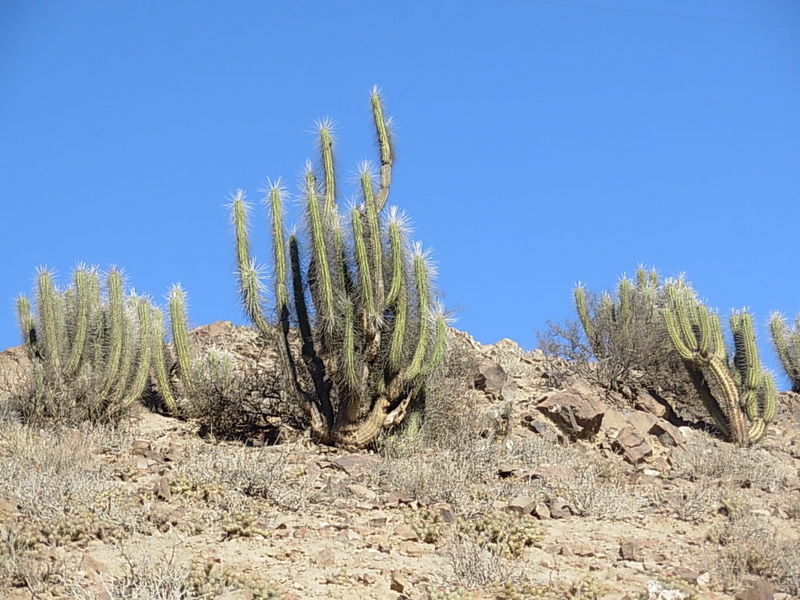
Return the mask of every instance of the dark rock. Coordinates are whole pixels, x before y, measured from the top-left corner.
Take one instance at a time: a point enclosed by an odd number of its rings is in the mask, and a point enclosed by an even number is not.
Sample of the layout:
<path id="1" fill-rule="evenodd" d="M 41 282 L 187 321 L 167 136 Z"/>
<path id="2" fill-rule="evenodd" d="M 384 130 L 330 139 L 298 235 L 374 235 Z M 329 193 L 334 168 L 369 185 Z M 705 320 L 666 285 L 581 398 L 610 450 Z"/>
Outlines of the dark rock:
<path id="1" fill-rule="evenodd" d="M 567 517 L 571 516 L 572 512 L 566 501 L 563 498 L 557 497 L 552 499 L 551 499 L 549 504 L 550 514 L 553 519 L 567 518 Z"/>
<path id="2" fill-rule="evenodd" d="M 508 375 L 496 360 L 486 359 L 479 364 L 477 369 L 478 373 L 476 377 L 475 384 L 476 388 L 484 392 L 497 398 L 502 398 L 503 389 L 508 380 Z"/>
<path id="3" fill-rule="evenodd" d="M 652 449 L 643 436 L 631 427 L 626 427 L 619 434 L 612 444 L 612 448 L 622 454 L 626 461 L 635 464 L 652 454 Z"/>
<path id="4" fill-rule="evenodd" d="M 545 396 L 535 407 L 546 416 L 571 438 L 576 439 L 587 439 L 593 437 L 600 429 L 604 413 L 605 407 L 599 400 L 585 398 L 577 394 L 569 392 L 558 392 Z"/>

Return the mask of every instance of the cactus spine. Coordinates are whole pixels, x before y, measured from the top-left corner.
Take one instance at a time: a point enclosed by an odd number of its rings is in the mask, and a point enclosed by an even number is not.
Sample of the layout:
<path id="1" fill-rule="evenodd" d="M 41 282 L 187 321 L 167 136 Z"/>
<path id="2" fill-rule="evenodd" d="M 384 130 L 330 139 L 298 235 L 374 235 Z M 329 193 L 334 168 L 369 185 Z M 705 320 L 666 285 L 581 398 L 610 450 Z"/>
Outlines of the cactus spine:
<path id="1" fill-rule="evenodd" d="M 105 282 L 105 299 L 102 293 L 99 274 L 96 269 L 82 265 L 76 268 L 71 285 L 62 291 L 55 287 L 51 271 L 40 269 L 37 275 L 35 316 L 27 298 L 20 296 L 16 304 L 23 340 L 33 361 L 33 373 L 30 397 L 22 398 L 21 410 L 31 418 L 62 418 L 68 420 L 115 420 L 143 395 L 148 382 L 152 360 L 158 349 L 163 352 L 162 340 L 159 336 L 161 314 L 147 299 L 133 295 L 124 297 L 121 271 L 110 269 Z"/>
<path id="2" fill-rule="evenodd" d="M 793 326 L 790 330 L 783 317 L 779 312 L 775 312 L 771 315 L 769 324 L 772 341 L 782 366 L 786 374 L 790 378 L 793 392 L 800 393 L 800 316 L 797 317 Z"/>
<path id="3" fill-rule="evenodd" d="M 320 174 L 307 164 L 303 186 L 306 230 L 309 243 L 307 267 L 302 258 L 297 235 L 286 235 L 283 222 L 283 192 L 278 182 L 268 191 L 273 247 L 275 306 L 281 338 L 281 352 L 292 392 L 309 409 L 312 429 L 316 437 L 325 443 L 362 447 L 370 443 L 382 429 L 402 422 L 410 403 L 444 355 L 447 321 L 443 310 L 433 306 L 431 287 L 432 269 L 421 247 L 409 248 L 403 219 L 395 209 L 390 209 L 388 219 L 382 216 L 387 204 L 392 175 L 393 155 L 390 131 L 378 90 L 373 89 L 370 98 L 381 167 L 375 180 L 367 163 L 360 166 L 360 203 L 349 210 L 350 244 L 346 242 L 336 201 L 337 191 L 333 139 L 329 122 L 319 123 Z M 236 236 L 240 292 L 246 312 L 259 330 L 268 335 L 260 282 L 250 257 L 244 196 L 238 192 L 231 207 Z M 292 311 L 301 337 L 299 357 L 295 356 L 290 327 Z"/>
<path id="4" fill-rule="evenodd" d="M 747 312 L 732 313 L 730 323 L 735 349 L 733 360 L 729 360 L 724 344 L 719 318 L 697 299 L 693 290 L 686 283 L 678 281 L 666 285 L 668 303 L 663 312 L 666 328 L 675 349 L 681 357 L 704 404 L 722 433 L 733 443 L 742 446 L 751 444 L 763 437 L 768 423 L 774 418 L 776 405 L 775 385 L 772 376 L 761 367 L 756 347 L 752 318 Z"/>

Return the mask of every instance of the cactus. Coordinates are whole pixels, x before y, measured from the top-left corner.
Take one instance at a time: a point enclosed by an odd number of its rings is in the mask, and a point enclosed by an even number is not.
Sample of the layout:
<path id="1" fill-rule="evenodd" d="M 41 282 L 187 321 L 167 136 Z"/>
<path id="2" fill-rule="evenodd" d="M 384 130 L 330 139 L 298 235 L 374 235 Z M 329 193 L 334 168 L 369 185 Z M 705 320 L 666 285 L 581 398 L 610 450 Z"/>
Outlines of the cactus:
<path id="1" fill-rule="evenodd" d="M 663 313 L 667 331 L 674 347 L 683 360 L 698 393 L 718 428 L 729 441 L 741 446 L 752 444 L 763 437 L 768 423 L 774 418 L 776 406 L 776 391 L 772 375 L 761 367 L 757 351 L 751 314 L 743 311 L 731 314 L 730 325 L 733 336 L 735 351 L 733 359 L 729 360 L 724 343 L 719 317 L 698 300 L 695 293 L 685 282 L 677 281 L 666 285 L 668 304 Z"/>
<path id="2" fill-rule="evenodd" d="M 577 314 L 592 355 L 601 362 L 608 374 L 608 385 L 615 389 L 641 378 L 645 372 L 667 368 L 672 352 L 668 344 L 664 344 L 661 330 L 663 326 L 658 309 L 663 303 L 663 288 L 656 271 L 639 266 L 634 280 L 624 276 L 619 280 L 615 298 L 608 291 L 600 295 L 589 295 L 583 285 L 579 283 L 572 292 Z"/>
<path id="3" fill-rule="evenodd" d="M 331 128 L 327 121 L 319 123 L 320 173 L 307 164 L 303 182 L 305 218 L 309 246 L 307 262 L 303 260 L 297 233 L 287 235 L 284 225 L 284 193 L 279 183 L 272 185 L 266 202 L 270 208 L 274 267 L 273 285 L 282 357 L 290 390 L 308 410 L 314 436 L 324 443 L 362 447 L 373 441 L 381 429 L 401 423 L 412 400 L 420 394 L 427 379 L 444 355 L 447 324 L 443 310 L 432 301 L 431 281 L 433 272 L 427 255 L 419 245 L 408 246 L 405 218 L 394 208 L 386 209 L 390 189 L 394 156 L 389 127 L 377 89 L 373 89 L 370 99 L 379 151 L 380 169 L 376 178 L 365 163 L 359 171 L 360 202 L 343 218 L 336 205 L 337 189 Z M 236 193 L 232 206 L 240 293 L 245 311 L 259 331 L 268 336 L 272 333 L 264 308 L 264 287 L 249 251 L 247 206 L 242 191 Z M 291 325 L 297 322 L 301 349 L 296 356 Z M 349 227 L 349 237 L 345 233 L 344 220 Z"/>
<path id="4" fill-rule="evenodd" d="M 614 353 L 615 338 L 632 339 L 634 330 L 642 326 L 644 320 L 650 319 L 656 315 L 660 284 L 657 272 L 638 266 L 636 276 L 636 283 L 624 276 L 619 279 L 616 302 L 607 292 L 601 295 L 595 310 L 591 312 L 584 285 L 580 283 L 576 285 L 573 294 L 577 314 L 593 353 L 599 359 L 607 358 Z"/>
<path id="5" fill-rule="evenodd" d="M 790 378 L 793 392 L 800 393 L 800 315 L 795 319 L 794 327 L 790 330 L 781 314 L 775 311 L 770 318 L 770 329 L 772 341 L 782 366 L 786 374 Z"/>
<path id="6" fill-rule="evenodd" d="M 147 299 L 132 294 L 124 296 L 122 273 L 114 268 L 107 274 L 105 299 L 102 293 L 99 274 L 96 269 L 81 265 L 74 271 L 72 284 L 62 291 L 55 286 L 52 272 L 40 268 L 37 277 L 35 317 L 27 297 L 20 296 L 16 304 L 23 341 L 32 360 L 32 386 L 27 397 L 19 396 L 20 408 L 24 415 L 34 418 L 104 421 L 117 419 L 142 396 L 148 383 L 150 368 L 157 353 L 164 352 L 160 312 Z"/>

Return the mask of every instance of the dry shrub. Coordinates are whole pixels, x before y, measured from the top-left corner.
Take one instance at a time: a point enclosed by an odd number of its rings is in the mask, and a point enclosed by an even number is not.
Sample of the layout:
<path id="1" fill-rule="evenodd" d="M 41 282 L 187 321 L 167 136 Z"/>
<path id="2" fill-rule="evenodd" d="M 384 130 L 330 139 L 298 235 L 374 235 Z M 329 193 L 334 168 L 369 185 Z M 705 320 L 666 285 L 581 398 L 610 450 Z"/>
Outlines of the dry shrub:
<path id="1" fill-rule="evenodd" d="M 678 487 L 675 491 L 667 496 L 669 506 L 679 520 L 687 522 L 698 523 L 703 522 L 713 517 L 721 505 L 722 500 L 725 494 L 718 484 L 707 480 L 703 480 L 687 486 Z"/>
<path id="2" fill-rule="evenodd" d="M 767 518 L 754 514 L 748 510 L 734 510 L 727 521 L 710 534 L 710 538 L 721 546 L 718 551 L 720 571 L 730 586 L 735 588 L 743 576 L 756 575 L 773 582 L 780 590 L 793 595 L 800 595 L 800 542 L 795 535 L 785 536 L 772 525 Z"/>
<path id="3" fill-rule="evenodd" d="M 566 320 L 561 323 L 548 322 L 545 331 L 538 333 L 538 345 L 547 357 L 545 364 L 549 381 L 553 387 L 562 388 L 576 375 L 605 389 L 626 392 L 643 389 L 669 399 L 671 403 L 678 402 L 701 406 L 698 398 L 679 356 L 675 353 L 660 321 L 647 322 L 629 330 L 621 330 L 608 320 L 599 318 L 594 321 L 595 329 L 602 338 L 607 340 L 607 353 L 598 357 L 594 352 L 577 320 Z M 589 303 L 597 306 L 598 296 L 590 294 Z"/>
<path id="4" fill-rule="evenodd" d="M 188 491 L 197 491 L 209 499 L 214 506 L 223 510 L 246 511 L 248 498 L 263 499 L 284 509 L 297 510 L 307 502 L 308 491 L 305 479 L 299 469 L 291 465 L 288 459 L 292 446 L 288 445 L 254 448 L 220 444 L 197 444 L 186 459 L 175 465 L 175 480 L 177 485 Z"/>
<path id="5" fill-rule="evenodd" d="M 455 540 L 450 543 L 447 549 L 447 556 L 453 572 L 453 582 L 470 589 L 486 588 L 492 584 L 507 580 L 510 576 L 511 568 L 508 561 L 482 544 L 468 537 L 458 535 Z"/>
<path id="6" fill-rule="evenodd" d="M 143 531 L 149 517 L 135 497 L 116 478 L 111 468 L 104 466 L 101 456 L 103 452 L 129 446 L 130 438 L 124 433 L 99 427 L 92 427 L 85 430 L 65 430 L 57 432 L 38 432 L 22 425 L 2 430 L 2 451 L 5 456 L 0 463 L 0 498 L 11 499 L 23 517 L 12 519 L 0 525 L 6 535 L 24 541 L 31 549 L 43 546 L 62 546 L 74 543 L 84 543 L 93 539 L 123 539 L 135 531 Z"/>
<path id="7" fill-rule="evenodd" d="M 262 365 L 256 361 L 250 362 L 237 361 L 234 355 L 228 351 L 211 347 L 193 364 L 192 385 L 186 392 L 185 413 L 200 424 L 201 434 L 219 438 L 244 440 L 256 435 L 264 435 L 269 442 L 277 441 L 282 423 L 302 426 L 304 418 L 296 403 L 288 400 L 278 368 L 274 364 Z"/>
<path id="8" fill-rule="evenodd" d="M 382 464 L 371 473 L 372 483 L 405 492 L 424 502 L 447 502 L 457 511 L 463 514 L 477 511 L 486 502 L 485 493 L 481 486 L 494 481 L 497 473 L 497 463 L 496 450 L 489 440 L 480 440 L 466 447 L 435 450 L 424 447 L 397 457 L 386 457 Z"/>
<path id="9" fill-rule="evenodd" d="M 174 548 L 170 553 L 158 552 L 154 554 L 146 547 L 128 547 L 120 550 L 126 562 L 126 573 L 102 582 L 104 596 L 117 600 L 198 600 L 216 597 L 240 590 L 255 600 L 268 600 L 282 598 L 281 593 L 257 578 L 243 575 L 215 561 L 206 560 L 197 556 L 189 560 L 177 558 Z M 95 600 L 99 597 L 95 590 L 72 585 L 72 597 L 82 600 Z"/>
<path id="10" fill-rule="evenodd" d="M 738 488 L 756 488 L 771 492 L 778 492 L 785 477 L 790 474 L 791 469 L 776 463 L 775 458 L 762 448 L 754 447 L 737 447 L 731 444 L 689 443 L 683 451 L 673 453 L 673 475 L 697 482 L 707 481 L 713 484 Z"/>
<path id="11" fill-rule="evenodd" d="M 575 445 L 565 445 L 537 437 L 514 441 L 507 450 L 507 457 L 525 466 L 527 471 L 540 467 L 552 467 L 552 475 L 541 482 L 540 491 L 551 498 L 561 497 L 577 515 L 609 520 L 619 520 L 629 518 L 647 503 L 639 488 L 628 484 L 624 464 L 614 457 L 603 459 Z"/>
<path id="12" fill-rule="evenodd" d="M 475 351 L 463 333 L 450 329 L 447 341 L 448 350 L 443 361 L 429 379 L 426 385 L 424 399 L 424 408 L 418 411 L 422 414 L 421 442 L 430 447 L 445 448 L 461 447 L 477 437 L 486 429 L 486 424 L 481 417 L 481 403 L 484 399 L 484 395 L 475 389 Z"/>

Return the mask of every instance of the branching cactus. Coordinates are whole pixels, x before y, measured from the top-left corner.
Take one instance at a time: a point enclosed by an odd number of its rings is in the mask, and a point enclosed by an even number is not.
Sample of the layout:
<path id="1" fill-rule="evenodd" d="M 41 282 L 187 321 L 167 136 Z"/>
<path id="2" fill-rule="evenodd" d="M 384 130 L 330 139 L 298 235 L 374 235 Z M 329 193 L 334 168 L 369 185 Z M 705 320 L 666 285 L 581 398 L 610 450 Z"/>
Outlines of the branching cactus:
<path id="1" fill-rule="evenodd" d="M 370 444 L 382 429 L 401 423 L 413 399 L 420 394 L 428 377 L 444 356 L 447 324 L 444 312 L 433 300 L 432 283 L 433 269 L 423 248 L 408 243 L 406 220 L 396 208 L 387 208 L 394 158 L 389 127 L 377 89 L 371 92 L 371 104 L 379 151 L 380 168 L 376 177 L 365 163 L 359 172 L 360 202 L 342 214 L 337 205 L 338 190 L 330 123 L 319 123 L 320 168 L 306 167 L 303 184 L 304 214 L 308 248 L 304 253 L 297 233 L 286 234 L 284 222 L 285 195 L 279 184 L 272 185 L 267 199 L 271 217 L 274 272 L 274 302 L 281 339 L 281 350 L 290 389 L 309 410 L 313 434 L 323 443 L 360 447 Z M 263 335 L 274 335 L 264 308 L 264 289 L 257 266 L 250 257 L 247 220 L 248 212 L 243 193 L 237 192 L 231 208 L 235 228 L 240 294 L 248 316 Z M 299 354 L 292 343 L 295 323 L 299 332 Z"/>
<path id="2" fill-rule="evenodd" d="M 163 353 L 163 335 L 160 311 L 145 298 L 131 294 L 125 296 L 122 272 L 113 268 L 107 275 L 103 292 L 97 269 L 80 265 L 74 272 L 71 285 L 64 289 L 55 287 L 52 272 L 41 268 L 37 274 L 35 315 L 28 299 L 21 295 L 17 302 L 18 316 L 23 340 L 33 361 L 32 384 L 25 397 L 20 396 L 20 410 L 30 418 L 54 418 L 69 421 L 110 421 L 120 417 L 142 396 L 148 383 L 150 370 L 157 353 Z"/>
<path id="3" fill-rule="evenodd" d="M 584 286 L 579 283 L 575 288 L 573 294 L 578 316 L 593 353 L 599 359 L 609 358 L 623 346 L 630 346 L 630 341 L 637 338 L 638 331 L 649 322 L 657 318 L 657 303 L 659 299 L 660 284 L 657 272 L 638 266 L 635 281 L 623 276 L 619 281 L 616 300 L 608 293 L 603 293 L 594 307 L 590 306 Z"/>
<path id="4" fill-rule="evenodd" d="M 800 316 L 797 317 L 793 326 L 790 330 L 783 317 L 780 313 L 776 312 L 770 316 L 770 330 L 773 344 L 785 372 L 792 382 L 792 392 L 800 393 Z"/>
<path id="5" fill-rule="evenodd" d="M 717 426 L 726 438 L 740 446 L 748 445 L 763 437 L 767 425 L 774 418 L 776 406 L 776 390 L 772 375 L 760 366 L 751 314 L 738 312 L 731 315 L 730 324 L 735 350 L 733 360 L 728 360 L 719 317 L 698 300 L 695 293 L 686 283 L 678 281 L 666 285 L 668 305 L 663 312 L 667 331 L 674 347 L 683 360 L 698 393 Z"/>

